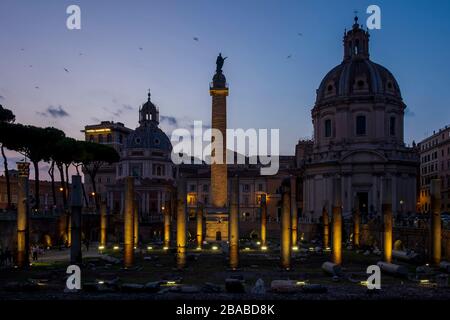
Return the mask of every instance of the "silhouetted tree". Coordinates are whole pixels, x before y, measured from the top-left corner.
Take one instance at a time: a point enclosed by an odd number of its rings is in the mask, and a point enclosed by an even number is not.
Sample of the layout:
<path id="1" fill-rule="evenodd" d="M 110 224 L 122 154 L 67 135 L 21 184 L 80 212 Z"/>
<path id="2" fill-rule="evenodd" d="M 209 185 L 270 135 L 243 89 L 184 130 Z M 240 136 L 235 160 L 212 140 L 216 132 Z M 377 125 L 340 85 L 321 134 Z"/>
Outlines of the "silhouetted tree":
<path id="1" fill-rule="evenodd" d="M 1 137 L 0 139 L 1 147 L 1 151 L 4 163 L 4 172 L 6 181 L 7 195 L 7 208 L 11 208 L 12 205 L 11 194 L 10 178 L 9 174 L 8 163 L 4 148 L 5 148 L 3 143 L 1 141 Z M 5 108 L 4 109 L 2 105 L 0 105 L 0 122 L 3 123 L 11 123 L 15 121 L 15 116 L 11 110 Z"/>
<path id="2" fill-rule="evenodd" d="M 81 162 L 83 166 L 84 170 L 88 175 L 92 183 L 93 188 L 93 192 L 97 195 L 96 178 L 97 174 L 101 167 L 105 165 L 114 163 L 119 161 L 120 157 L 116 150 L 109 146 L 91 142 L 81 141 L 80 142 L 84 151 L 83 158 Z M 97 207 L 98 207 L 97 196 L 94 198 Z"/>

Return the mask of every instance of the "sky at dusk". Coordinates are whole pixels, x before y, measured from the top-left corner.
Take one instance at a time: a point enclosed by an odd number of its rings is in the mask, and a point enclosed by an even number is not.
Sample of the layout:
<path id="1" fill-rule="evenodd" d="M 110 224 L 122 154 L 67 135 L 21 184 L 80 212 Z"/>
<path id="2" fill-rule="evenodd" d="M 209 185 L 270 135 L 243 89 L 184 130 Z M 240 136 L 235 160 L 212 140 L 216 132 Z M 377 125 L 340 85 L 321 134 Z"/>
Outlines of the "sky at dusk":
<path id="1" fill-rule="evenodd" d="M 223 68 L 230 88 L 228 100 L 228 128 L 280 128 L 280 150 L 282 154 L 293 154 L 298 139 L 312 136 L 311 110 L 315 100 L 315 92 L 325 74 L 343 60 L 342 40 L 344 29 L 351 27 L 355 9 L 359 12 L 360 22 L 365 24 L 367 5 L 376 4 L 381 7 L 382 29 L 371 31 L 370 51 L 372 60 L 385 66 L 393 73 L 399 83 L 404 100 L 408 107 L 405 119 L 405 143 L 417 141 L 450 123 L 449 63 L 450 1 L 346 1 L 230 0 L 222 1 L 200 0 L 165 1 L 161 0 L 137 1 L 76 1 L 50 0 L 42 1 L 0 0 L 0 104 L 14 111 L 20 123 L 56 127 L 64 130 L 67 135 L 81 139 L 83 126 L 105 120 L 119 121 L 132 128 L 137 126 L 139 106 L 146 101 L 147 89 L 151 89 L 152 101 L 158 106 L 163 117 L 162 126 L 168 135 L 176 127 L 189 127 L 196 119 L 210 125 L 211 107 L 209 85 L 215 69 L 215 59 L 219 52 L 228 57 Z M 82 30 L 66 29 L 66 7 L 74 3 L 81 7 Z"/>

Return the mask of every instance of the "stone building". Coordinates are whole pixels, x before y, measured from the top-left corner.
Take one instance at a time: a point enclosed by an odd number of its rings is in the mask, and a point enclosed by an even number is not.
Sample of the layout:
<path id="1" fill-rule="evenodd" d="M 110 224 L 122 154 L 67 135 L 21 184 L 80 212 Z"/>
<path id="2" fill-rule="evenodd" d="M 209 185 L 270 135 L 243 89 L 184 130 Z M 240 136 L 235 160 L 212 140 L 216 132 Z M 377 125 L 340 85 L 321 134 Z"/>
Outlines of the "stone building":
<path id="1" fill-rule="evenodd" d="M 405 104 L 402 98 L 399 85 L 391 72 L 384 67 L 371 61 L 369 53 L 369 32 L 359 25 L 357 16 L 351 29 L 345 32 L 343 42 L 343 61 L 324 76 L 317 91 L 316 101 L 311 113 L 314 130 L 313 146 L 310 154 L 306 155 L 306 170 L 304 176 L 304 216 L 312 221 L 318 221 L 324 206 L 331 212 L 332 181 L 336 176 L 341 180 L 341 196 L 344 216 L 351 214 L 355 202 L 359 204 L 359 209 L 364 214 L 380 214 L 382 197 L 381 185 L 384 178 L 390 179 L 392 186 L 392 207 L 394 212 L 414 212 L 416 204 L 416 173 L 417 157 L 413 150 L 405 145 L 403 129 Z"/>
<path id="2" fill-rule="evenodd" d="M 128 136 L 132 131 L 130 128 L 125 127 L 123 123 L 110 121 L 102 121 L 100 124 L 88 125 L 82 131 L 85 135 L 85 140 L 92 142 L 108 145 L 112 147 L 120 154 L 123 150 Z M 107 193 L 106 186 L 115 183 L 116 179 L 117 164 L 104 164 L 99 170 L 96 176 L 96 190 L 99 197 L 105 200 Z M 84 179 L 86 187 L 85 190 L 88 197 L 89 195 L 89 200 L 90 204 L 94 205 L 94 199 L 92 196 L 93 188 L 93 184 L 89 176 L 85 172 Z"/>
<path id="3" fill-rule="evenodd" d="M 441 210 L 445 212 L 450 212 L 450 126 L 446 126 L 423 140 L 418 145 L 420 156 L 420 186 L 419 207 L 419 211 L 424 213 L 429 211 L 430 199 L 430 183 L 432 179 L 441 179 Z"/>
<path id="4" fill-rule="evenodd" d="M 56 182 L 55 191 L 55 195 L 56 203 L 54 200 L 52 186 L 51 182 L 47 181 L 39 181 L 41 210 L 45 213 L 48 213 L 57 211 L 62 209 L 63 205 L 62 193 L 59 188 L 59 182 Z M 11 200 L 13 208 L 16 208 L 17 204 L 17 180 L 18 175 L 17 170 L 9 170 L 10 179 L 11 195 Z M 2 175 L 0 178 L 0 209 L 6 209 L 8 205 L 7 192 L 6 177 Z M 29 187 L 31 198 L 32 200 L 34 198 L 35 192 L 34 190 L 35 186 L 34 180 L 29 180 Z"/>

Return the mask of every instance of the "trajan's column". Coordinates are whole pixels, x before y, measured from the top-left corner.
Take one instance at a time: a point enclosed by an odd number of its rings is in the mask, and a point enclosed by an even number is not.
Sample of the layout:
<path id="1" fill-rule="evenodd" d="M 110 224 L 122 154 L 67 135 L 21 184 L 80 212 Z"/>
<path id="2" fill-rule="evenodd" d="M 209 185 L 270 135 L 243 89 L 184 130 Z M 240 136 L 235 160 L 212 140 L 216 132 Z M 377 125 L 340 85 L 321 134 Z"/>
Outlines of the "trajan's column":
<path id="1" fill-rule="evenodd" d="M 226 152 L 226 137 L 227 121 L 226 116 L 227 108 L 226 101 L 228 94 L 228 87 L 222 69 L 225 60 L 220 53 L 216 61 L 216 72 L 210 87 L 210 94 L 212 97 L 212 121 L 211 164 L 211 200 L 213 209 L 207 211 L 206 238 L 207 241 L 224 241 L 228 240 L 228 219 L 227 202 L 228 196 L 227 175 Z"/>

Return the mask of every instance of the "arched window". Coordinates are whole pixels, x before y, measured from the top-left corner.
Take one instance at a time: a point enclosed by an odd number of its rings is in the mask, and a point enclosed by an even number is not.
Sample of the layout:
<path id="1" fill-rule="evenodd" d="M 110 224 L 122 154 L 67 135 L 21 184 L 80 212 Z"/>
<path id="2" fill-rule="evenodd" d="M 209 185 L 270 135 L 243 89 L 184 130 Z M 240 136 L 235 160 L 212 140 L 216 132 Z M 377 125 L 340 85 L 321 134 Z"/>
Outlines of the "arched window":
<path id="1" fill-rule="evenodd" d="M 98 141 L 99 143 L 103 143 L 103 135 L 100 134 L 98 137 Z"/>
<path id="2" fill-rule="evenodd" d="M 356 135 L 366 135 L 366 116 L 362 115 L 360 115 L 356 117 Z"/>
<path id="3" fill-rule="evenodd" d="M 331 124 L 331 119 L 326 119 L 324 123 L 325 135 L 326 138 L 332 137 L 331 136 L 332 129 Z"/>

